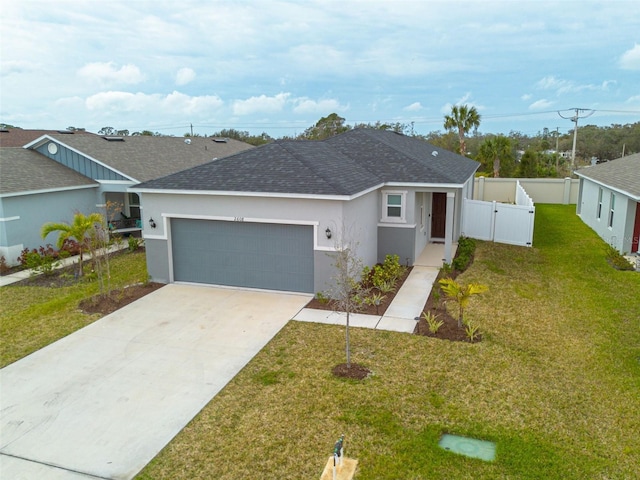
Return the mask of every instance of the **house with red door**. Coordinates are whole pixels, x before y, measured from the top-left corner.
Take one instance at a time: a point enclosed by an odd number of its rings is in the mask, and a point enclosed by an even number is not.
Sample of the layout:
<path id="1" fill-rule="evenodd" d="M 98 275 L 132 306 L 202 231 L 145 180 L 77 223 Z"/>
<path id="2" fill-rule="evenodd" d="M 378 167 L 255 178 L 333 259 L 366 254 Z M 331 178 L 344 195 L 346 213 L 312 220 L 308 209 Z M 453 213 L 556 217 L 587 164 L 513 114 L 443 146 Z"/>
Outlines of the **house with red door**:
<path id="1" fill-rule="evenodd" d="M 281 140 L 223 158 L 170 175 L 144 182 L 128 190 L 139 194 L 144 216 L 142 223 L 149 274 L 153 280 L 164 283 L 186 282 L 312 293 L 326 290 L 333 274 L 331 252 L 348 243 L 366 266 L 381 262 L 387 254 L 398 255 L 402 264 L 412 265 L 430 243 L 444 244 L 444 262 L 451 262 L 454 244 L 461 234 L 463 200 L 473 198 L 474 175 L 479 166 L 478 162 L 432 145 L 421 139 L 379 129 L 359 128 L 321 141 Z"/>
<path id="2" fill-rule="evenodd" d="M 577 213 L 585 223 L 591 227 L 602 239 L 622 253 L 637 253 L 639 249 L 640 227 L 640 153 L 638 153 L 576 171 L 576 175 L 580 178 L 579 193 L 577 205 Z"/>

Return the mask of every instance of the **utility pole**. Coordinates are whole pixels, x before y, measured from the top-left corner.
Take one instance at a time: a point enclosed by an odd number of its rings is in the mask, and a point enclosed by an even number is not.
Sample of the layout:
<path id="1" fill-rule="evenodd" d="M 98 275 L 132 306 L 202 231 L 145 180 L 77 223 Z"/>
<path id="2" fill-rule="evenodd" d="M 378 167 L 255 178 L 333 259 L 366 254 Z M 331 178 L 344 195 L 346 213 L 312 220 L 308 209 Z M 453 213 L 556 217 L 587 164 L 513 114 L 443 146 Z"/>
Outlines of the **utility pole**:
<path id="1" fill-rule="evenodd" d="M 579 118 L 586 118 L 593 114 L 595 110 L 576 108 L 570 109 L 575 111 L 575 115 L 571 117 L 567 117 L 562 115 L 559 110 L 558 113 L 561 118 L 568 119 L 575 123 L 574 131 L 573 146 L 572 151 L 571 164 L 572 170 L 575 166 L 575 157 L 577 138 L 578 122 Z M 580 116 L 580 112 L 589 112 L 581 117 Z"/>
<path id="2" fill-rule="evenodd" d="M 559 164 L 559 150 L 558 152 L 559 146 L 559 127 L 556 127 L 555 138 L 556 136 L 556 146 L 555 150 L 556 154 L 555 153 L 556 159 L 556 172 L 558 172 Z"/>

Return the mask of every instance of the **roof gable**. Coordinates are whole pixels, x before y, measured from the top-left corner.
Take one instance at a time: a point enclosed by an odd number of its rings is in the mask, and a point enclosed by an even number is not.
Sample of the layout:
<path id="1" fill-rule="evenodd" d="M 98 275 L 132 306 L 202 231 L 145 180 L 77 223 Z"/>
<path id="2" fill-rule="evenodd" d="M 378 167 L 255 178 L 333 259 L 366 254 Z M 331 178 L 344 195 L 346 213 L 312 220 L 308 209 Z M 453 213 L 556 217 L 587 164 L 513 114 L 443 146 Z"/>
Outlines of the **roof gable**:
<path id="1" fill-rule="evenodd" d="M 472 160 L 435 147 L 421 140 L 391 132 L 369 129 L 356 129 L 322 141 L 279 141 L 139 185 L 142 189 L 217 191 L 323 195 L 352 195 L 388 183 L 452 184 L 461 185 L 474 174 L 479 164 Z"/>
<path id="2" fill-rule="evenodd" d="M 577 175 L 626 193 L 631 197 L 636 199 L 640 199 L 640 153 L 638 153 L 576 171 Z"/>

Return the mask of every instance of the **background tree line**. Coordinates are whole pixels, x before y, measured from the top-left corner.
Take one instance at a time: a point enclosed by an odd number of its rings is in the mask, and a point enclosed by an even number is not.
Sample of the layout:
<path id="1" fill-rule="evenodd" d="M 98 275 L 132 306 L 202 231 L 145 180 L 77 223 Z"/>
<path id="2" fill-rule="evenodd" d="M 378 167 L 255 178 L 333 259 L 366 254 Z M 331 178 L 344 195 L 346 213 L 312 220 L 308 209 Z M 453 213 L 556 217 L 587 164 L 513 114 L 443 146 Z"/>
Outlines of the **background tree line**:
<path id="1" fill-rule="evenodd" d="M 433 131 L 423 135 L 415 133 L 413 123 L 385 123 L 381 122 L 348 124 L 345 118 L 333 113 L 321 118 L 297 136 L 285 136 L 275 139 L 265 132 L 258 135 L 232 128 L 220 130 L 204 136 L 231 138 L 257 146 L 280 139 L 311 140 L 322 140 L 355 128 L 365 127 L 393 131 L 425 140 L 435 146 L 465 155 L 480 162 L 479 174 L 496 177 L 562 177 L 571 175 L 571 166 L 567 155 L 561 155 L 572 150 L 573 130 L 563 134 L 546 129 L 531 136 L 515 130 L 506 135 L 486 134 L 478 131 L 482 119 L 474 107 L 463 105 L 452 107 L 451 114 L 444 117 L 443 122 L 444 131 Z M 578 127 L 576 157 L 576 166 L 590 164 L 594 158 L 599 162 L 613 160 L 622 156 L 640 152 L 640 122 L 628 124 L 615 124 L 604 127 L 589 125 Z M 102 135 L 133 136 L 139 135 L 162 136 L 157 132 L 146 130 L 132 132 L 107 126 L 97 132 Z M 84 131 L 84 128 L 68 127 L 69 131 Z M 6 124 L 3 128 L 18 128 Z M 185 133 L 186 138 L 192 133 Z"/>

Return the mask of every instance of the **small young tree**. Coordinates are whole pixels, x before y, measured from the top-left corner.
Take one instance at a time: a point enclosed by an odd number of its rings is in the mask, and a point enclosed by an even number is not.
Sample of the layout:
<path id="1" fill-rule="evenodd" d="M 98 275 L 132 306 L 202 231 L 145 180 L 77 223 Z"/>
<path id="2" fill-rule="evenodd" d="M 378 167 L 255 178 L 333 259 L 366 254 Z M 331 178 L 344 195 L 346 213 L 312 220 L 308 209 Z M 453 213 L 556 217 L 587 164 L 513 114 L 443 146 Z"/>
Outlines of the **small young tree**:
<path id="1" fill-rule="evenodd" d="M 41 235 L 43 239 L 50 233 L 57 231 L 60 232 L 57 242 L 57 247 L 61 249 L 65 241 L 70 238 L 76 240 L 79 246 L 79 275 L 83 276 L 83 252 L 90 250 L 91 237 L 95 234 L 95 224 L 104 224 L 103 216 L 98 213 L 92 213 L 88 216 L 78 212 L 74 216 L 73 223 L 59 223 L 51 222 L 43 225 L 41 231 Z"/>
<path id="2" fill-rule="evenodd" d="M 488 290 L 488 287 L 482 284 L 472 283 L 465 285 L 461 284 L 450 278 L 446 278 L 439 281 L 440 286 L 443 293 L 458 304 L 459 308 L 458 326 L 462 329 L 463 325 L 464 310 L 467 306 L 472 295 L 483 293 Z"/>
<path id="3" fill-rule="evenodd" d="M 334 260 L 335 274 L 332 278 L 333 284 L 329 291 L 330 296 L 334 301 L 335 308 L 339 311 L 346 313 L 346 362 L 347 368 L 351 368 L 350 347 L 350 334 L 349 330 L 350 322 L 350 314 L 358 312 L 362 309 L 364 301 L 368 294 L 368 289 L 363 286 L 360 281 L 360 277 L 363 270 L 363 264 L 361 260 L 357 255 L 356 248 L 357 244 L 352 244 L 345 239 L 344 233 L 336 242 L 335 249 L 335 253 L 331 254 Z"/>

